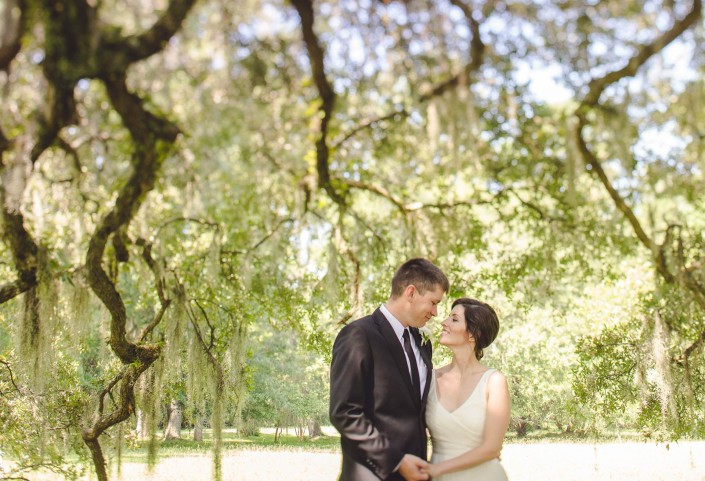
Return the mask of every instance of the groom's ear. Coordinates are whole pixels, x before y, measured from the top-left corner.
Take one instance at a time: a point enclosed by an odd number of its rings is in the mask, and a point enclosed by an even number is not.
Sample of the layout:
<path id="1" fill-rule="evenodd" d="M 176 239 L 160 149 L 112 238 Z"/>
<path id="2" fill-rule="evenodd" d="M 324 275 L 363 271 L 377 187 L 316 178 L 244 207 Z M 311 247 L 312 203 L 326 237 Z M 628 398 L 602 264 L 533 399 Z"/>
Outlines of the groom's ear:
<path id="1" fill-rule="evenodd" d="M 404 296 L 407 300 L 411 300 L 416 292 L 418 292 L 416 288 L 413 284 L 407 285 L 404 291 Z"/>

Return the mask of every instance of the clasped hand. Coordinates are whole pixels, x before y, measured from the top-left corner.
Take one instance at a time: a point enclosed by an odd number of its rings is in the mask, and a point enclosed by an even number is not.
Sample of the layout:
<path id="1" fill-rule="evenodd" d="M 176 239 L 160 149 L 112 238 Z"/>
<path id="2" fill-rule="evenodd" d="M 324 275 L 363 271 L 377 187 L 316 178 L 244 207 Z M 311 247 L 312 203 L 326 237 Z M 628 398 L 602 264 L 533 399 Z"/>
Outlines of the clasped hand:
<path id="1" fill-rule="evenodd" d="M 418 457 L 410 454 L 406 454 L 401 461 L 398 472 L 408 481 L 426 481 L 432 478 L 433 465 Z"/>

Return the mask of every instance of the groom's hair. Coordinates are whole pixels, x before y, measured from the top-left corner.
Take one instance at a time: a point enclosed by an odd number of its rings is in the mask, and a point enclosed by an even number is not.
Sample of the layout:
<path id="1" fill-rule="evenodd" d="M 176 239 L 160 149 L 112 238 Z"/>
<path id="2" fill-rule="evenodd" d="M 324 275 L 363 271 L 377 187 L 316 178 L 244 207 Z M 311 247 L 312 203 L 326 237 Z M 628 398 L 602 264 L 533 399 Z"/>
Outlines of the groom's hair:
<path id="1" fill-rule="evenodd" d="M 392 288 L 391 297 L 396 298 L 402 295 L 407 286 L 414 285 L 419 292 L 421 294 L 440 286 L 444 292 L 448 292 L 449 286 L 449 282 L 445 274 L 436 266 L 431 262 L 422 258 L 416 258 L 406 261 L 397 271 L 392 280 Z"/>

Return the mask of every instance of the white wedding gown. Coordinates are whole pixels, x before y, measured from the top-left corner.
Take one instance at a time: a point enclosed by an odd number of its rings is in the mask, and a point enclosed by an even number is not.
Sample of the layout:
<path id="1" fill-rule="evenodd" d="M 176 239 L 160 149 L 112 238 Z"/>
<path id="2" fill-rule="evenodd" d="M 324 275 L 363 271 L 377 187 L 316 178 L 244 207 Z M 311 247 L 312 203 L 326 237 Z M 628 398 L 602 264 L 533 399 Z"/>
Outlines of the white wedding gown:
<path id="1" fill-rule="evenodd" d="M 436 463 L 462 454 L 479 445 L 482 439 L 486 413 L 486 388 L 488 379 L 494 370 L 489 368 L 483 375 L 474 390 L 466 401 L 453 411 L 449 412 L 440 403 L 437 398 L 435 372 L 432 375 L 432 381 L 426 409 L 426 422 L 431 435 L 433 453 L 431 462 Z M 433 478 L 433 481 L 507 481 L 507 476 L 498 459 L 493 459 L 474 467 Z"/>

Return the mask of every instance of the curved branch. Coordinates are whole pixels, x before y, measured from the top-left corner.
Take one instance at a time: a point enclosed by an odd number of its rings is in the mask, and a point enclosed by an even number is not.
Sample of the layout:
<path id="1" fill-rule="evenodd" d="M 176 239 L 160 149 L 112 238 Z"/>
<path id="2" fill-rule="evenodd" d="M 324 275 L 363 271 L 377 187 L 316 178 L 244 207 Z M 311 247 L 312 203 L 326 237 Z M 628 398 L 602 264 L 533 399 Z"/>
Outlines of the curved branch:
<path id="1" fill-rule="evenodd" d="M 106 39 L 104 47 L 116 54 L 119 60 L 121 70 L 130 64 L 147 58 L 163 50 L 166 44 L 180 29 L 189 12 L 197 0 L 170 0 L 166 10 L 150 29 L 144 33 L 117 40 L 111 39 Z M 105 61 L 114 62 L 115 56 L 106 56 Z M 111 70 L 115 68 L 106 64 L 105 68 Z"/>
<path id="2" fill-rule="evenodd" d="M 389 120 L 396 118 L 394 117 L 406 118 L 410 116 L 410 112 L 404 109 L 401 109 L 363 122 L 351 130 L 334 143 L 332 147 L 335 150 L 351 138 L 360 132 L 374 126 L 379 123 Z"/>
<path id="3" fill-rule="evenodd" d="M 36 280 L 32 284 L 25 282 L 21 279 L 17 279 L 17 280 L 10 282 L 4 284 L 0 286 L 0 304 L 4 303 L 12 299 L 25 292 L 33 286 L 36 285 Z"/>
<path id="4" fill-rule="evenodd" d="M 8 301 L 36 286 L 37 282 L 37 259 L 39 247 L 24 225 L 24 217 L 19 208 L 8 205 L 5 186 L 6 178 L 4 170 L 6 165 L 5 156 L 5 151 L 10 148 L 11 144 L 0 128 L 0 219 L 3 225 L 2 235 L 13 256 L 14 266 L 18 273 L 18 279 L 0 286 L 0 304 Z"/>
<path id="5" fill-rule="evenodd" d="M 319 108 L 320 118 L 318 137 L 316 141 L 316 163 L 319 186 L 325 190 L 333 201 L 341 206 L 345 206 L 345 199 L 336 189 L 332 182 L 329 165 L 330 157 L 330 150 L 327 143 L 328 129 L 332 116 L 336 96 L 326 76 L 324 61 L 324 53 L 319 43 L 318 38 L 313 29 L 314 19 L 312 0 L 292 0 L 292 3 L 297 11 L 301 20 L 301 26 L 303 37 L 307 50 L 314 81 L 318 91 L 321 103 Z"/>
<path id="6" fill-rule="evenodd" d="M 461 81 L 471 86 L 473 77 L 483 64 L 485 56 L 486 47 L 480 36 L 480 24 L 475 18 L 470 7 L 460 0 L 451 0 L 452 4 L 461 9 L 467 20 L 472 36 L 470 42 L 470 60 L 463 71 L 431 87 L 429 91 L 419 95 L 418 102 L 424 103 L 460 85 Z M 382 121 L 398 117 L 402 119 L 409 117 L 412 113 L 404 109 L 394 111 L 376 118 L 362 122 L 345 134 L 334 145 L 335 149 L 358 133 Z M 487 16 L 494 7 L 494 2 L 488 2 L 485 6 Z"/>
<path id="7" fill-rule="evenodd" d="M 646 63 L 649 59 L 662 50 L 669 44 L 695 23 L 701 17 L 702 4 L 702 0 L 693 0 L 693 5 L 691 10 L 683 19 L 675 21 L 673 27 L 662 34 L 649 44 L 643 45 L 624 67 L 618 70 L 610 72 L 600 78 L 594 79 L 589 83 L 589 92 L 583 100 L 581 106 L 593 106 L 597 104 L 601 95 L 608 86 L 615 83 L 624 78 L 634 76 L 640 67 Z"/>
<path id="8" fill-rule="evenodd" d="M 13 371 L 12 370 L 11 365 L 7 362 L 1 359 L 0 360 L 0 364 L 1 364 L 6 367 L 8 371 L 11 383 L 15 389 L 15 391 L 20 392 L 20 390 L 15 380 Z M 1 395 L 5 395 L 8 393 L 0 393 Z"/>
<path id="9" fill-rule="evenodd" d="M 462 72 L 438 84 L 428 92 L 422 95 L 419 100 L 424 102 L 441 95 L 447 91 L 460 85 L 462 81 L 467 81 L 468 85 L 472 83 L 471 78 L 480 68 L 484 60 L 485 46 L 481 38 L 479 28 L 479 22 L 475 19 L 471 8 L 460 0 L 450 0 L 453 5 L 461 9 L 467 20 L 472 35 L 470 45 L 470 61 L 466 66 Z"/>
<path id="10" fill-rule="evenodd" d="M 132 160 L 132 173 L 119 194 L 114 207 L 99 223 L 90 241 L 86 258 L 89 284 L 93 290 L 110 312 L 112 319 L 111 326 L 110 345 L 118 357 L 125 363 L 129 363 L 138 358 L 137 347 L 126 339 L 126 311 L 122 299 L 115 286 L 102 267 L 102 260 L 109 236 L 127 227 L 141 205 L 147 193 L 152 190 L 160 167 L 176 137 L 178 131 L 173 124 L 144 110 L 141 99 L 127 90 L 124 76 L 105 80 L 111 102 L 122 118 L 136 145 Z"/>
<path id="11" fill-rule="evenodd" d="M 410 209 L 399 199 L 386 189 L 380 186 L 364 183 L 364 182 L 346 179 L 345 182 L 347 186 L 371 192 L 387 200 L 397 208 L 404 217 L 408 217 Z"/>
<path id="12" fill-rule="evenodd" d="M 624 78 L 635 75 L 640 67 L 654 55 L 658 53 L 693 24 L 701 15 L 701 0 L 694 0 L 692 9 L 681 21 L 675 21 L 672 28 L 655 39 L 652 43 L 642 46 L 634 57 L 630 59 L 626 66 L 621 69 L 608 73 L 603 77 L 592 80 L 589 85 L 589 91 L 579 106 L 575 114 L 577 120 L 573 131 L 579 151 L 586 164 L 590 166 L 611 197 L 615 205 L 624 215 L 632 227 L 639 241 L 652 252 L 653 256 L 657 255 L 655 242 L 648 235 L 637 218 L 634 212 L 615 188 L 604 171 L 600 162 L 588 146 L 583 134 L 583 130 L 588 124 L 585 113 L 597 104 L 601 95 L 608 86 Z M 656 262 L 659 273 L 666 279 L 673 278 L 661 262 Z"/>

